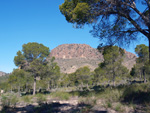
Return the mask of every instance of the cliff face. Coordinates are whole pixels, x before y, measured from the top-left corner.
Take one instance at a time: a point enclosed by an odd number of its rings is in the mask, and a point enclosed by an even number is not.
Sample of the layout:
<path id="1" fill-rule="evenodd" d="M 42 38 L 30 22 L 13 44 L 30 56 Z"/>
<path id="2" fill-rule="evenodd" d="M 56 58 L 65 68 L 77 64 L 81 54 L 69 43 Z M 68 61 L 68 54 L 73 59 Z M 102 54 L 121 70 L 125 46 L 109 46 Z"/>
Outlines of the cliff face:
<path id="1" fill-rule="evenodd" d="M 84 44 L 62 44 L 64 45 L 60 45 L 52 50 L 50 56 L 50 57 L 54 56 L 55 58 L 55 62 L 57 62 L 60 67 L 61 71 L 62 72 L 67 73 L 71 73 L 76 71 L 76 69 L 77 69 L 84 66 L 89 66 L 89 67 L 91 70 L 92 71 L 99 66 L 97 65 L 104 60 L 103 57 L 102 53 L 101 53 L 96 49 L 93 48 L 88 45 Z M 125 56 L 123 64 L 124 65 L 129 69 L 133 68 L 132 67 L 135 63 L 136 55 L 133 54 L 129 52 L 125 51 Z"/>

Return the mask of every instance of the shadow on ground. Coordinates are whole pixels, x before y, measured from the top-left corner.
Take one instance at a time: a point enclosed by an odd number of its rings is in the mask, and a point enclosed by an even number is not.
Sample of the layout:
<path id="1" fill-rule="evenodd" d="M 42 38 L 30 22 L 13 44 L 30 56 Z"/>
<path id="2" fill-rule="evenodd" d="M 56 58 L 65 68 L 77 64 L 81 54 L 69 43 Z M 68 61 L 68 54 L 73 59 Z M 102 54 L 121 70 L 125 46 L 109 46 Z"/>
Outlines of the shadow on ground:
<path id="1" fill-rule="evenodd" d="M 92 110 L 92 108 L 91 110 L 92 106 L 86 104 L 82 104 L 82 103 L 75 106 L 73 105 L 68 104 L 52 103 L 49 104 L 45 103 L 47 104 L 42 104 L 38 106 L 37 107 L 32 105 L 28 105 L 24 107 L 16 108 L 18 107 L 4 107 L 0 113 L 18 113 L 16 112 L 25 113 L 107 113 L 107 111 L 103 110 L 105 111 L 101 110 L 103 111 Z"/>

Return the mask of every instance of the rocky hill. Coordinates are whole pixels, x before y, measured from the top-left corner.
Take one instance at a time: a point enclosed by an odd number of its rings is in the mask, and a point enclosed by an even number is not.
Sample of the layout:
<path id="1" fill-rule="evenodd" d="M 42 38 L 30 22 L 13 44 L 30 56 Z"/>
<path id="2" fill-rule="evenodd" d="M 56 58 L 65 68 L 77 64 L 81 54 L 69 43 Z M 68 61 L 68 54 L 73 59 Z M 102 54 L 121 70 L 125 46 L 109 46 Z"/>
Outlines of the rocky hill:
<path id="1" fill-rule="evenodd" d="M 0 76 L 5 76 L 7 74 L 4 72 L 0 71 Z"/>
<path id="2" fill-rule="evenodd" d="M 76 69 L 77 69 L 84 66 L 89 66 L 89 67 L 91 70 L 92 71 L 99 66 L 97 65 L 104 60 L 103 57 L 102 52 L 101 54 L 98 50 L 93 48 L 88 45 L 84 44 L 62 44 L 64 45 L 60 45 L 52 50 L 50 56 L 50 57 L 54 56 L 55 58 L 55 62 L 57 62 L 60 67 L 61 71 L 62 72 L 67 73 L 71 73 L 76 71 Z M 136 55 L 132 53 L 125 51 L 125 56 L 123 64 L 124 65 L 129 69 L 133 68 L 132 67 L 135 63 Z"/>

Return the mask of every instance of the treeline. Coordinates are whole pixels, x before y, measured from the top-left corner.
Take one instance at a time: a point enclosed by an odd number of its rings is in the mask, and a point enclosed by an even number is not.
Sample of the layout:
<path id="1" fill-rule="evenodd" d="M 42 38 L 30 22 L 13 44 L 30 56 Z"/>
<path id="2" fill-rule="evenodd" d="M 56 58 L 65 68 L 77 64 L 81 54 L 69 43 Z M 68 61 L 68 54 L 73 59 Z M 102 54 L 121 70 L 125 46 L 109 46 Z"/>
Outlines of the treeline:
<path id="1" fill-rule="evenodd" d="M 115 86 L 118 84 L 116 83 L 123 84 L 128 82 L 126 81 L 132 81 L 132 79 L 137 78 L 145 82 L 149 80 L 150 71 L 150 67 L 148 61 L 148 47 L 143 44 L 139 45 L 135 48 L 135 52 L 137 53 L 138 57 L 134 66 L 130 72 L 124 65 L 123 67 L 122 63 L 124 58 L 125 51 L 122 49 L 116 46 L 108 46 L 101 49 L 100 50 L 103 54 L 104 58 L 104 62 L 100 63 L 98 67 L 92 73 L 89 68 L 90 67 L 85 66 L 78 69 L 74 73 L 68 74 L 61 73 L 60 70 L 59 66 L 55 62 L 55 57 L 51 58 L 49 57 L 50 51 L 49 53 L 49 48 L 44 46 L 43 44 L 33 43 L 27 43 L 29 44 L 24 44 L 22 47 L 22 51 L 18 51 L 16 57 L 15 55 L 14 62 L 17 67 L 18 65 L 18 69 L 14 69 L 12 73 L 7 77 L 0 82 L 0 89 L 6 90 L 4 91 L 7 92 L 18 92 L 18 96 L 19 95 L 24 92 L 27 93 L 32 93 L 33 95 L 37 92 L 50 91 L 53 89 L 72 87 L 76 90 L 85 90 L 83 89 L 89 90 L 93 87 L 102 84 L 107 84 Z"/>

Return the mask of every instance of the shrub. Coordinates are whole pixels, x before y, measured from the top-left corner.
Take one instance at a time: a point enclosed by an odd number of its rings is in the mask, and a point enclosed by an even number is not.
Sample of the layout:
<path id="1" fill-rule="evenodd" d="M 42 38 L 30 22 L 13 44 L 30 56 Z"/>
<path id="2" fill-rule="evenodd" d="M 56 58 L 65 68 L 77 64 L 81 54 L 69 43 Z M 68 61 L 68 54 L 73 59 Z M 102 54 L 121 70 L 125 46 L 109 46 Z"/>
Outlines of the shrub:
<path id="1" fill-rule="evenodd" d="M 8 106 L 15 106 L 18 101 L 18 99 L 16 95 L 3 95 L 1 99 L 2 105 L 3 107 Z"/>
<path id="2" fill-rule="evenodd" d="M 31 102 L 31 98 L 33 97 L 29 96 L 23 96 L 22 99 L 24 102 L 29 103 Z"/>
<path id="3" fill-rule="evenodd" d="M 149 85 L 147 84 L 133 84 L 135 85 L 131 85 L 130 87 L 127 87 L 123 93 L 122 98 L 124 102 L 130 102 L 128 103 L 133 102 L 133 104 L 136 99 L 136 102 L 141 103 L 141 104 L 145 102 L 150 103 L 150 92 Z"/>
<path id="4" fill-rule="evenodd" d="M 53 92 L 49 94 L 53 97 L 58 97 L 60 99 L 64 100 L 68 100 L 71 96 L 69 93 L 65 92 Z"/>
<path id="5" fill-rule="evenodd" d="M 107 102 L 107 107 L 110 108 L 112 107 L 112 104 L 109 102 Z"/>
<path id="6" fill-rule="evenodd" d="M 117 104 L 115 108 L 116 111 L 122 111 L 121 108 L 121 104 Z"/>
<path id="7" fill-rule="evenodd" d="M 42 103 L 45 101 L 46 101 L 46 99 L 45 95 L 41 94 L 37 94 L 36 96 L 37 98 L 37 102 L 41 104 Z"/>
<path id="8" fill-rule="evenodd" d="M 96 97 L 102 98 L 106 100 L 111 102 L 118 101 L 119 101 L 122 95 L 123 91 L 120 89 L 112 89 L 108 88 L 106 89 L 105 90 L 105 91 L 98 93 L 97 93 Z"/>
<path id="9" fill-rule="evenodd" d="M 83 98 L 81 97 L 79 101 L 79 102 L 83 104 L 92 106 L 96 104 L 96 100 L 98 99 L 94 98 L 88 98 L 90 97 Z"/>

